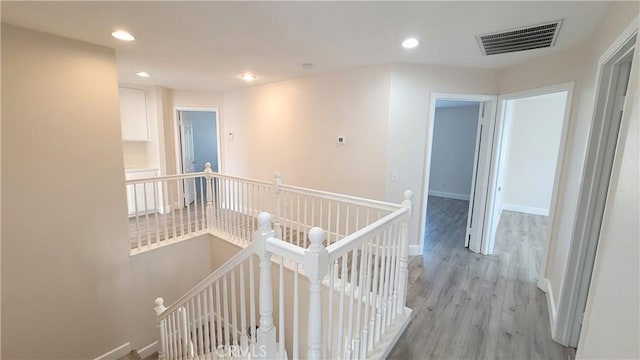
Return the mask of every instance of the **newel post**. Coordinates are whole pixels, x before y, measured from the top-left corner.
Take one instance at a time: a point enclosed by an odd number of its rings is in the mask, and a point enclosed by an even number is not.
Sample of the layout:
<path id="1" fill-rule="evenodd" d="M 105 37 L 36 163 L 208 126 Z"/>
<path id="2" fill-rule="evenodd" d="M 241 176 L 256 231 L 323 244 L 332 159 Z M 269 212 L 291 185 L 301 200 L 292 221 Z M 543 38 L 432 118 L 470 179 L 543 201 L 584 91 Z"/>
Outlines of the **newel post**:
<path id="1" fill-rule="evenodd" d="M 281 187 L 282 183 L 281 179 L 281 175 L 279 172 L 275 172 L 274 177 L 273 187 L 275 206 L 275 210 L 274 229 L 277 239 L 283 239 L 283 234 L 281 226 Z"/>
<path id="2" fill-rule="evenodd" d="M 266 240 L 271 237 L 274 237 L 275 233 L 271 228 L 271 214 L 263 212 L 258 215 L 258 222 L 259 228 L 253 235 L 253 241 L 256 247 L 256 251 L 260 259 L 260 273 L 259 278 L 260 282 L 259 289 L 259 312 L 260 316 L 259 323 L 259 328 L 257 332 L 257 337 L 258 353 L 264 354 L 266 359 L 273 359 L 277 358 L 276 334 L 276 330 L 273 324 L 273 297 L 272 293 L 271 260 L 271 254 L 266 249 Z"/>
<path id="3" fill-rule="evenodd" d="M 308 342 L 307 359 L 318 359 L 322 358 L 322 288 L 321 283 L 328 271 L 328 252 L 322 243 L 325 237 L 325 233 L 320 227 L 315 227 L 310 230 L 309 235 L 310 245 L 305 254 L 305 258 L 304 271 L 310 283 L 309 292 L 308 334 Z"/>
<path id="4" fill-rule="evenodd" d="M 166 353 L 165 351 L 167 343 L 166 335 L 166 326 L 165 319 L 160 320 L 159 318 L 160 314 L 166 310 L 166 308 L 163 304 L 164 302 L 163 298 L 159 297 L 154 300 L 155 305 L 154 309 L 158 317 L 158 327 L 160 331 L 160 338 L 158 352 L 158 359 L 162 360 L 166 358 Z"/>
<path id="5" fill-rule="evenodd" d="M 204 171 L 206 180 L 206 225 L 208 230 L 213 230 L 214 226 L 213 225 L 214 214 L 213 199 L 214 188 L 213 183 L 213 172 L 210 162 L 206 162 Z"/>
<path id="6" fill-rule="evenodd" d="M 412 203 L 411 200 L 413 196 L 413 192 L 409 190 L 404 192 L 404 200 L 402 203 L 402 207 L 408 210 L 408 214 L 403 220 L 401 224 L 399 268 L 400 274 L 399 280 L 397 312 L 400 313 L 404 312 L 406 305 L 406 298 L 408 279 L 408 255 L 409 251 L 408 230 L 408 225 L 411 218 Z"/>

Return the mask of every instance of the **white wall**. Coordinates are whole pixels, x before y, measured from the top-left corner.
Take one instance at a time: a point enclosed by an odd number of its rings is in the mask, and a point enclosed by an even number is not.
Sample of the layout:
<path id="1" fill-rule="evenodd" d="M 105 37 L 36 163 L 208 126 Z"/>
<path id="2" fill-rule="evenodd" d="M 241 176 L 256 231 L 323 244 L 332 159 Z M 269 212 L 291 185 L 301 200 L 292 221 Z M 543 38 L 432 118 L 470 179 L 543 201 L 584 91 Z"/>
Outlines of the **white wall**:
<path id="1" fill-rule="evenodd" d="M 470 106 L 442 107 L 436 108 L 435 113 L 434 129 L 431 160 L 431 167 L 429 183 L 429 195 L 469 200 L 472 180 L 479 111 L 479 103 Z"/>
<path id="2" fill-rule="evenodd" d="M 496 94 L 498 85 L 498 71 L 488 70 L 458 69 L 436 66 L 395 64 L 390 66 L 371 66 L 312 77 L 296 79 L 231 91 L 224 93 L 223 132 L 223 161 L 229 174 L 270 180 L 275 171 L 280 171 L 286 183 L 401 203 L 405 189 L 414 191 L 414 208 L 409 236 L 412 244 L 418 245 L 419 221 L 424 205 L 421 195 L 426 182 L 425 171 L 426 147 L 431 93 Z M 336 139 L 341 135 L 347 136 L 347 145 L 338 145 Z M 392 183 L 390 174 L 394 170 L 399 172 L 398 180 Z M 233 142 L 228 139 L 227 132 L 236 134 Z"/>
<path id="3" fill-rule="evenodd" d="M 506 136 L 508 142 L 506 164 L 502 182 L 504 209 L 548 216 L 552 194 L 566 102 L 567 92 L 556 93 L 530 97 L 508 101 L 509 112 L 506 118 L 508 132 Z"/>
<path id="4" fill-rule="evenodd" d="M 233 132 L 235 136 L 233 142 L 224 134 L 223 162 L 227 173 L 270 181 L 275 171 L 280 171 L 284 183 L 383 200 L 386 177 L 384 160 L 387 150 L 386 142 L 389 95 L 389 66 L 370 66 L 313 77 L 301 78 L 259 86 L 230 91 L 224 94 L 224 133 Z M 347 144 L 337 144 L 337 136 L 346 136 Z"/>
<path id="5" fill-rule="evenodd" d="M 640 359 L 640 243 L 637 238 L 640 233 L 640 196 L 639 192 L 640 176 L 639 171 L 640 155 L 640 101 L 638 91 L 638 48 L 636 48 L 636 55 L 634 60 L 635 82 L 632 78 L 628 95 L 632 104 L 623 119 L 613 171 L 594 268 L 577 355 L 577 359 Z"/>
<path id="6" fill-rule="evenodd" d="M 198 91 L 188 90 L 172 89 L 172 98 L 173 106 L 190 107 L 212 107 L 221 108 L 223 104 L 223 93 L 215 91 Z"/>
<path id="7" fill-rule="evenodd" d="M 116 65 L 114 50 L 3 24 L 2 29 L 2 226 L 2 358 L 91 359 L 128 342 L 138 349 L 150 344 L 157 338 L 153 298 L 163 295 L 170 303 L 211 271 L 208 239 L 182 243 L 147 254 L 130 257 L 122 145 L 120 128 Z"/>
<path id="8" fill-rule="evenodd" d="M 572 101 L 567 147 L 564 157 L 558 194 L 558 205 L 556 209 L 547 256 L 547 261 L 542 268 L 541 275 L 547 278 L 552 289 L 554 303 L 558 304 L 561 291 L 563 286 L 567 260 L 576 212 L 577 202 L 585 156 L 588 136 L 593 116 L 598 59 L 607 48 L 640 11 L 638 2 L 617 2 L 612 4 L 608 13 L 597 32 L 589 42 L 581 47 L 570 49 L 547 57 L 505 70 L 500 78 L 500 93 L 507 93 L 571 81 L 576 83 Z"/>
<path id="9" fill-rule="evenodd" d="M 426 184 L 425 161 L 430 154 L 426 151 L 429 123 L 433 121 L 429 115 L 431 93 L 484 94 L 497 94 L 498 82 L 498 72 L 492 70 L 460 69 L 437 66 L 394 64 L 392 68 L 389 113 L 389 125 L 387 135 L 386 168 L 386 200 L 398 203 L 402 201 L 403 192 L 408 189 L 414 192 L 414 205 L 409 232 L 410 244 L 419 245 L 422 241 L 419 237 L 419 223 L 427 216 L 423 212 L 425 203 L 421 193 Z M 398 182 L 389 181 L 390 173 L 398 170 Z"/>

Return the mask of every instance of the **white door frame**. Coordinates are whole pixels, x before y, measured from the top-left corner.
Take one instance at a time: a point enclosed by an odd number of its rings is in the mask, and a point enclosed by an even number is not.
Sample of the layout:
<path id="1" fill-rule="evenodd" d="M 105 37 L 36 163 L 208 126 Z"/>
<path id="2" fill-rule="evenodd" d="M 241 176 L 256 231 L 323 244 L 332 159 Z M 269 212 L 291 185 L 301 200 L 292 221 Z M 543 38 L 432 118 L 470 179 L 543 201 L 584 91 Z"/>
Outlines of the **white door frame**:
<path id="1" fill-rule="evenodd" d="M 637 86 L 632 79 L 637 79 L 640 59 L 639 48 L 640 37 L 636 37 L 635 42 L 631 42 L 634 36 L 638 36 L 638 29 L 640 25 L 640 17 L 636 17 L 604 53 L 598 60 L 596 92 L 593 115 L 578 199 L 578 209 L 573 230 L 563 285 L 560 291 L 556 323 L 552 325 L 552 335 L 554 340 L 565 345 L 576 346 L 580 336 L 578 326 L 581 317 L 578 303 L 586 301 L 590 285 L 590 275 L 592 271 L 598 247 L 599 236 L 588 236 L 590 225 L 593 221 L 594 211 L 588 211 L 589 204 L 595 201 L 595 197 L 603 186 L 598 180 L 601 176 L 602 169 L 597 166 L 597 158 L 606 157 L 605 141 L 614 121 L 609 121 L 611 115 L 608 110 L 611 105 L 611 78 L 618 62 L 631 51 L 635 51 L 627 92 L 627 99 L 634 98 Z M 617 140 L 616 149 L 611 156 L 602 161 L 609 161 L 612 166 L 609 179 L 619 166 L 620 158 L 616 154 L 621 140 Z M 625 101 L 619 132 L 629 120 L 631 102 Z M 606 198 L 610 198 L 611 186 L 607 182 Z M 607 199 L 599 210 L 605 216 Z"/>
<path id="2" fill-rule="evenodd" d="M 501 152 L 503 141 L 507 141 L 504 132 L 506 121 L 506 101 L 567 91 L 562 127 L 553 184 L 551 201 L 549 209 L 549 216 L 544 238 L 544 256 L 541 269 L 540 279 L 544 279 L 544 271 L 547 258 L 547 252 L 549 241 L 555 222 L 555 212 L 557 205 L 561 174 L 566 148 L 567 137 L 570 119 L 574 82 L 567 82 L 559 84 L 505 94 L 498 97 L 498 107 L 492 161 L 497 166 L 492 166 L 490 176 L 487 210 L 488 220 L 483 238 L 488 240 L 482 243 L 482 254 L 493 254 L 494 250 L 497 220 L 493 215 L 499 210 L 495 201 L 498 193 L 500 184 L 499 173 L 500 164 L 503 160 Z"/>
<path id="3" fill-rule="evenodd" d="M 425 153 L 425 158 L 422 193 L 422 197 L 423 205 L 420 214 L 420 225 L 419 236 L 420 242 L 418 255 L 422 254 L 424 250 L 428 196 L 431 159 L 433 140 L 433 134 L 435 118 L 436 100 L 443 100 L 471 101 L 480 102 L 492 101 L 494 104 L 490 120 L 495 121 L 495 113 L 497 105 L 497 96 L 484 94 L 466 94 L 444 93 L 431 93 L 429 116 L 427 123 L 427 139 Z"/>
<path id="4" fill-rule="evenodd" d="M 221 141 L 222 139 L 220 131 L 221 129 L 219 108 L 215 107 L 196 107 L 174 106 L 173 109 L 174 119 L 173 123 L 174 143 L 175 144 L 174 148 L 176 163 L 176 174 L 181 174 L 183 170 L 182 161 L 182 151 L 181 128 L 179 124 L 179 113 L 182 111 L 192 111 L 215 112 L 216 114 L 217 147 L 218 172 L 222 173 L 221 152 Z"/>

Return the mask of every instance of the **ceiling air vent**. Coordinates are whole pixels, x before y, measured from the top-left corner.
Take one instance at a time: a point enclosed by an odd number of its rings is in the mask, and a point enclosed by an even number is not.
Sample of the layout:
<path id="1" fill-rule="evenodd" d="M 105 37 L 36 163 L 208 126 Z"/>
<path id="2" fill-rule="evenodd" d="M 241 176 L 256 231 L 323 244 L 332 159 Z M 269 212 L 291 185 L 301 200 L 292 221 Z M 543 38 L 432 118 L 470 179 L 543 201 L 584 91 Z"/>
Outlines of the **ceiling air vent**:
<path id="1" fill-rule="evenodd" d="M 555 45 L 559 30 L 562 24 L 562 20 L 524 27 L 511 30 L 481 35 L 476 36 L 483 55 L 491 55 L 543 48 L 551 47 Z"/>

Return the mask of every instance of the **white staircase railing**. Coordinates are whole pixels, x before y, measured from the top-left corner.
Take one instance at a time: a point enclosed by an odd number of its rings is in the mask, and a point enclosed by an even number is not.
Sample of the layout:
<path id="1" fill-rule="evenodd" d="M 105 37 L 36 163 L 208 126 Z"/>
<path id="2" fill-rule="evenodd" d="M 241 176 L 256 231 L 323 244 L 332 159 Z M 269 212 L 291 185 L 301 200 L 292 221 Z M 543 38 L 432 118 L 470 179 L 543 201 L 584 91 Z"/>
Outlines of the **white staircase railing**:
<path id="1" fill-rule="evenodd" d="M 283 211 L 283 216 L 276 217 L 272 228 L 272 216 L 264 211 L 257 218 L 258 227 L 244 249 L 172 305 L 165 309 L 162 298 L 155 299 L 160 331 L 160 359 L 173 359 L 251 357 L 271 359 L 368 358 L 384 358 L 410 318 L 411 310 L 406 308 L 408 239 L 407 226 L 411 209 L 411 192 L 407 191 L 402 205 L 394 205 L 302 189 L 281 186 L 278 176 L 274 182 L 275 212 Z M 294 226 L 297 233 L 314 221 L 320 221 L 320 213 L 311 214 L 310 199 L 322 199 L 325 205 L 333 201 L 344 210 L 322 213 L 339 222 L 335 225 L 335 242 L 327 239 L 333 233 L 314 226 L 308 230 L 308 246 L 278 233 L 278 225 L 283 234 Z M 306 205 L 286 208 L 277 199 L 290 189 L 292 194 L 307 196 Z M 259 287 L 256 295 L 254 273 L 256 264 L 259 272 Z M 289 219 L 289 214 L 303 213 L 307 208 L 307 217 L 299 216 Z M 362 210 L 370 215 L 361 217 Z M 370 216 L 373 208 L 378 214 Z"/>
<path id="2" fill-rule="evenodd" d="M 399 209 L 399 205 L 357 197 L 314 190 L 283 184 L 277 172 L 273 182 L 262 181 L 225 175 L 213 172 L 208 162 L 204 172 L 139 179 L 126 181 L 130 209 L 129 229 L 132 255 L 203 234 L 210 233 L 245 246 L 251 242 L 251 236 L 257 229 L 257 215 L 263 211 L 273 214 L 276 237 L 305 248 L 309 245 L 306 235 L 315 226 L 323 228 L 327 233 L 325 245 L 329 245 Z"/>
<path id="3" fill-rule="evenodd" d="M 253 243 L 240 252 L 169 307 L 164 307 L 162 298 L 156 299 L 156 311 L 158 315 L 162 344 L 160 355 L 170 359 L 183 359 L 204 358 L 213 354 L 227 355 L 246 354 L 254 350 L 256 322 L 254 262 L 255 249 Z"/>
<path id="4" fill-rule="evenodd" d="M 253 233 L 257 228 L 257 217 L 260 211 L 273 211 L 273 185 L 267 182 L 225 175 L 213 172 L 208 162 L 204 172 L 157 177 L 126 181 L 127 192 L 140 200 L 135 202 L 129 221 L 129 229 L 132 255 L 207 233 L 212 233 L 243 245 L 249 244 Z"/>

